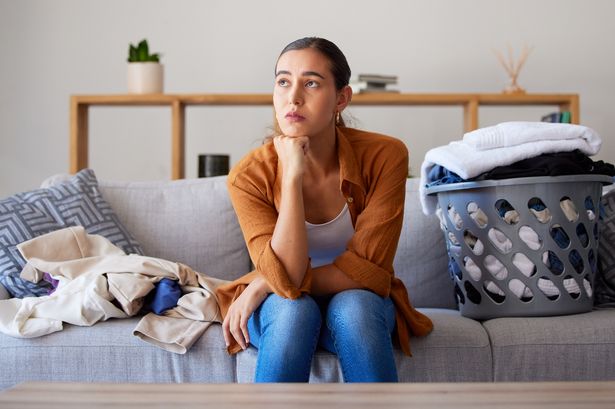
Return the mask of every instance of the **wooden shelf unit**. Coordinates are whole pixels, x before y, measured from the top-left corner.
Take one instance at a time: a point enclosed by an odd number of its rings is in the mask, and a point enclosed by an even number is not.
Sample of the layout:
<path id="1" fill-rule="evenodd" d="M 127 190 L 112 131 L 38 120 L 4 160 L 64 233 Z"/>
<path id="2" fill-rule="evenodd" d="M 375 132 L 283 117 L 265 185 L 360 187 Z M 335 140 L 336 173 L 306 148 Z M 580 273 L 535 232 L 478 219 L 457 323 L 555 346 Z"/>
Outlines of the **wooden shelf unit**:
<path id="1" fill-rule="evenodd" d="M 140 95 L 116 94 L 114 95 L 73 95 L 70 99 L 70 135 L 69 172 L 74 173 L 88 166 L 88 115 L 90 106 L 170 106 L 172 115 L 171 156 L 171 179 L 180 179 L 185 177 L 185 107 L 189 105 L 233 106 L 263 106 L 272 105 L 272 94 L 158 94 Z M 454 94 L 426 93 L 422 94 L 400 93 L 353 94 L 351 106 L 463 106 L 464 131 L 470 131 L 478 128 L 479 107 L 492 105 L 509 106 L 532 105 L 536 106 L 545 105 L 558 106 L 560 111 L 571 111 L 571 123 L 579 124 L 580 120 L 578 94 L 482 94 L 464 93 Z"/>

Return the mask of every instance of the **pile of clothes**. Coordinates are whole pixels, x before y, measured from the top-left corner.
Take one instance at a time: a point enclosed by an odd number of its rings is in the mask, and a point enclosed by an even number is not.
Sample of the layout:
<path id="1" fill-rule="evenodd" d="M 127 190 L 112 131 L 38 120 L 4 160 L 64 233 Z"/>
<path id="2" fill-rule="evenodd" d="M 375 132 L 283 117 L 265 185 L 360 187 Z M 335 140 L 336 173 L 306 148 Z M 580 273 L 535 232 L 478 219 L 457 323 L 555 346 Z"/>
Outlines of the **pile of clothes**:
<path id="1" fill-rule="evenodd" d="M 600 136 L 592 129 L 584 126 L 571 124 L 538 122 L 506 122 L 493 126 L 479 129 L 465 134 L 461 141 L 455 141 L 428 151 L 421 167 L 421 184 L 420 189 L 422 209 L 425 214 L 435 214 L 437 198 L 426 194 L 426 188 L 437 185 L 473 181 L 503 179 L 523 177 L 597 174 L 615 176 L 615 166 L 601 161 L 594 161 L 588 157 L 598 153 L 602 143 Z"/>
<path id="2" fill-rule="evenodd" d="M 183 264 L 162 259 L 126 253 L 103 236 L 87 233 L 83 226 L 71 226 L 42 235 L 16 245 L 26 263 L 20 277 L 35 283 L 45 279 L 54 287 L 51 295 L 0 300 L 0 333 L 19 338 L 33 338 L 63 330 L 63 323 L 84 326 L 89 326 L 113 318 L 124 318 L 143 315 L 133 331 L 133 335 L 151 344 L 174 353 L 185 354 L 212 323 L 222 321 L 215 289 L 229 282 L 195 271 Z"/>

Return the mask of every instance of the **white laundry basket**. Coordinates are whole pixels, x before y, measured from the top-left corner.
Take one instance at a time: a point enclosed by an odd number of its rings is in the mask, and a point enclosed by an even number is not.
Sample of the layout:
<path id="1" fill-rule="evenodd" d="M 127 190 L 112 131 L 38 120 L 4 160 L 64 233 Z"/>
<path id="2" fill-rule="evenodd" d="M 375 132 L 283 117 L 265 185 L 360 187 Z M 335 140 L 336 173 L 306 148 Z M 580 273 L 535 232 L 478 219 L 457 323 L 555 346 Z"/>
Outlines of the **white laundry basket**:
<path id="1" fill-rule="evenodd" d="M 467 317 L 479 319 L 513 316 L 549 316 L 586 312 L 592 310 L 594 278 L 597 266 L 599 205 L 603 184 L 612 183 L 612 177 L 600 175 L 573 175 L 575 176 L 534 177 L 459 183 L 435 186 L 427 189 L 428 195 L 437 195 L 441 225 L 445 235 L 453 280 L 461 314 Z"/>

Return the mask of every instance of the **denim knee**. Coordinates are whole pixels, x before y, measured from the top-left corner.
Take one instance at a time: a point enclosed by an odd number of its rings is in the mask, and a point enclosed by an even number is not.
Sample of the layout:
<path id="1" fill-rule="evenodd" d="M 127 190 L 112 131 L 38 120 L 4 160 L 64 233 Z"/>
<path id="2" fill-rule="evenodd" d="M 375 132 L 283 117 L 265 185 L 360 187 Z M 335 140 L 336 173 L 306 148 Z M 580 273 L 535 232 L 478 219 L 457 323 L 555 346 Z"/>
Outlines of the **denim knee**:
<path id="1" fill-rule="evenodd" d="M 309 296 L 305 295 L 297 299 L 293 300 L 281 297 L 275 294 L 270 294 L 257 310 L 251 319 L 253 321 L 251 326 L 257 333 L 255 338 L 251 332 L 249 337 L 255 341 L 265 336 L 270 336 L 276 344 L 283 348 L 283 345 L 289 343 L 295 345 L 302 343 L 307 339 L 312 339 L 318 336 L 322 322 L 322 318 L 320 310 L 316 302 Z M 256 342 L 255 346 L 259 347 Z"/>
<path id="2" fill-rule="evenodd" d="M 378 326 L 383 324 L 392 331 L 394 324 L 394 308 L 389 299 L 385 299 L 370 291 L 356 289 L 341 292 L 332 297 L 329 303 L 327 314 L 327 322 L 330 329 L 335 330 L 335 325 L 342 325 L 348 329 L 355 328 L 360 329 L 366 326 Z"/>

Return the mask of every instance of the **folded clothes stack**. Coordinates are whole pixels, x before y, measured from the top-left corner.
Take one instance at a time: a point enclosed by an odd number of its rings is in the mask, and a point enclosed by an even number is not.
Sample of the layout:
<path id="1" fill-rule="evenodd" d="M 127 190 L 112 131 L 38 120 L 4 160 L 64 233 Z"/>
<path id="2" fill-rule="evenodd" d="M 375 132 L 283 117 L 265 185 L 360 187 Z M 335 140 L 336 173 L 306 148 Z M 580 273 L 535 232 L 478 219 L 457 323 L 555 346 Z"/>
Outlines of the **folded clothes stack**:
<path id="1" fill-rule="evenodd" d="M 428 151 L 421 167 L 421 181 L 420 190 L 422 207 L 425 214 L 432 214 L 436 212 L 437 198 L 426 194 L 426 188 L 437 185 L 470 181 L 516 178 L 522 177 L 597 174 L 615 176 L 615 165 L 601 161 L 594 161 L 588 157 L 598 153 L 602 142 L 600 136 L 592 129 L 584 126 L 560 123 L 528 122 L 505 122 L 494 126 L 479 129 L 465 134 L 461 141 L 454 141 L 444 146 L 437 147 Z"/>

